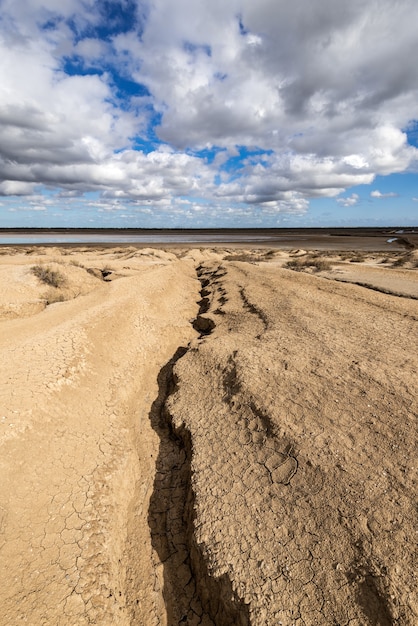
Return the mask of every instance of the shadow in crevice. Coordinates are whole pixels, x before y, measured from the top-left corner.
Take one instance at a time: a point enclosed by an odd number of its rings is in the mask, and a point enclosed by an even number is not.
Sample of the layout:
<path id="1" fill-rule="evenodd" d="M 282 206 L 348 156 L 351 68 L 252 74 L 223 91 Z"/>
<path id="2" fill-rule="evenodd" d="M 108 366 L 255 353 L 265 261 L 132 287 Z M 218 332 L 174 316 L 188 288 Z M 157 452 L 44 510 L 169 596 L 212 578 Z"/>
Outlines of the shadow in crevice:
<path id="1" fill-rule="evenodd" d="M 355 584 L 357 589 L 356 597 L 359 604 L 362 609 L 365 616 L 371 626 L 390 626 L 395 623 L 390 607 L 389 591 L 385 590 L 382 578 L 377 573 L 373 574 L 367 566 L 363 566 L 357 565 L 347 574 L 347 578 L 351 584 Z"/>
<path id="2" fill-rule="evenodd" d="M 391 626 L 395 621 L 392 616 L 389 607 L 383 594 L 381 594 L 381 590 L 376 580 L 372 575 L 368 574 L 364 578 L 358 585 L 358 590 L 357 597 L 361 606 L 370 623 L 379 626 Z"/>
<path id="3" fill-rule="evenodd" d="M 187 517 L 190 506 L 190 456 L 187 452 L 185 440 L 175 433 L 165 407 L 166 398 L 175 391 L 176 381 L 173 372 L 174 364 L 187 353 L 187 348 L 181 347 L 161 370 L 158 376 L 158 396 L 154 401 L 149 415 L 152 427 L 158 435 L 160 440 L 159 454 L 157 459 L 153 493 L 150 500 L 148 519 L 151 535 L 152 544 L 164 568 L 164 583 L 163 594 L 167 615 L 167 621 L 169 625 L 198 623 L 204 612 L 196 592 L 196 586 L 192 572 L 190 561 Z"/>
<path id="4" fill-rule="evenodd" d="M 180 347 L 158 374 L 158 396 L 153 402 L 149 416 L 152 427 L 160 439 L 153 493 L 150 500 L 148 519 L 152 544 L 163 567 L 163 597 L 169 626 L 177 626 L 181 624 L 208 626 L 249 626 L 248 608 L 234 594 L 231 582 L 227 576 L 217 579 L 209 575 L 206 560 L 195 540 L 194 531 L 194 498 L 191 479 L 192 446 L 190 433 L 185 427 L 175 428 L 166 404 L 167 398 L 176 391 L 177 381 L 174 369 L 175 365 L 187 352 L 188 348 Z"/>

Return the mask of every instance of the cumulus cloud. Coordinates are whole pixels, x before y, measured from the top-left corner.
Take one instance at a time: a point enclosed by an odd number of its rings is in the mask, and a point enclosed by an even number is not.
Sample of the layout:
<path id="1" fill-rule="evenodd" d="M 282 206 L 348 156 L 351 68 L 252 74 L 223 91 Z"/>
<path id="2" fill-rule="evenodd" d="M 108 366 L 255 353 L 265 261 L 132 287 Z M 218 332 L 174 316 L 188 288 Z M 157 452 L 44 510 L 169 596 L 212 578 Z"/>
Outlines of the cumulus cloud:
<path id="1" fill-rule="evenodd" d="M 35 189 L 35 185 L 19 181 L 13 181 L 4 181 L 0 183 L 0 196 L 25 196 L 32 195 Z"/>
<path id="2" fill-rule="evenodd" d="M 337 3 L 333 0 L 301 0 L 295 4 L 284 0 L 231 0 L 227 3 L 188 0 L 168 1 L 110 0 L 104 4 L 89 0 L 3 0 L 0 27 L 0 196 L 32 195 L 37 185 L 61 191 L 61 199 L 80 198 L 84 193 L 98 192 L 107 207 L 139 203 L 168 207 L 190 218 L 213 211 L 225 215 L 232 205 L 237 210 L 300 214 L 308 210 L 311 198 L 334 197 L 352 186 L 372 183 L 376 176 L 406 171 L 417 161 L 417 149 L 408 143 L 406 130 L 413 119 L 418 97 L 418 40 L 416 36 L 417 3 L 412 0 Z M 354 206 L 360 198 L 356 194 L 336 200 L 342 206 Z M 372 198 L 391 197 L 374 190 Z M 187 197 L 192 204 L 179 203 Z"/>
<path id="3" fill-rule="evenodd" d="M 209 141 L 266 144 L 280 145 L 284 139 L 291 143 L 294 136 L 306 136 L 319 143 L 330 134 L 363 127 L 369 132 L 384 120 L 395 127 L 409 121 L 411 100 L 416 94 L 417 72 L 411 52 L 418 48 L 411 16 L 417 10 L 413 2 L 406 1 L 398 3 L 382 0 L 367 5 L 357 0 L 344 6 L 331 0 L 307 0 L 294 5 L 284 1 L 266 0 L 255 4 L 249 0 L 229 3 L 223 7 L 206 3 L 183 1 L 176 5 L 160 0 L 155 3 L 139 47 L 129 46 L 142 62 L 138 78 L 145 80 L 156 97 L 168 106 L 159 132 L 162 137 L 181 146 Z M 206 48 L 184 48 L 184 42 L 205 44 Z M 392 36 L 396 24 L 400 27 L 403 42 Z M 394 98 L 401 108 L 392 106 Z"/>
<path id="4" fill-rule="evenodd" d="M 382 193 L 378 190 L 373 190 L 370 194 L 371 197 L 376 198 L 386 198 L 397 197 L 398 195 L 397 193 L 393 192 Z"/>
<path id="5" fill-rule="evenodd" d="M 359 195 L 355 193 L 354 192 L 351 196 L 343 198 L 339 198 L 337 199 L 337 203 L 344 207 L 351 207 L 356 205 L 359 201 Z"/>

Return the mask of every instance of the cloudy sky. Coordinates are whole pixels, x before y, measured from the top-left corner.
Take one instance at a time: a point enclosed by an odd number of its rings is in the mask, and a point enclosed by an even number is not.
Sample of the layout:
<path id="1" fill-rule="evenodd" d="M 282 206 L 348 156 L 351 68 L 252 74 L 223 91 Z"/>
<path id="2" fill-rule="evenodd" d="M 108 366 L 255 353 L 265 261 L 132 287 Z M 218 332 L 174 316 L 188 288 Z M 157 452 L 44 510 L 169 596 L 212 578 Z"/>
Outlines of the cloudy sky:
<path id="1" fill-rule="evenodd" d="M 418 0 L 68 0 L 0 0 L 0 226 L 172 227 L 418 225 Z"/>

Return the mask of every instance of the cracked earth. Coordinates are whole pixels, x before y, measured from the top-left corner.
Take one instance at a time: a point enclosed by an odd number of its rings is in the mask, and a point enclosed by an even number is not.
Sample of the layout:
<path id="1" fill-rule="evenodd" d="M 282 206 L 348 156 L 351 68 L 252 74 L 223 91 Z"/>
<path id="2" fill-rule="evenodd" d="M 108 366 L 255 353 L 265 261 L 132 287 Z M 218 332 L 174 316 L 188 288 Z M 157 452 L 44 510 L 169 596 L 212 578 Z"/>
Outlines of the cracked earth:
<path id="1" fill-rule="evenodd" d="M 417 491 L 417 270 L 344 266 L 313 275 L 284 269 L 280 253 L 247 258 L 218 250 L 54 249 L 4 250 L 0 264 L 0 626 L 165 625 L 406 626 L 418 624 Z M 41 263 L 64 274 L 65 287 L 47 289 L 30 270 Z M 343 271 L 351 280 L 368 286 L 340 282 Z"/>

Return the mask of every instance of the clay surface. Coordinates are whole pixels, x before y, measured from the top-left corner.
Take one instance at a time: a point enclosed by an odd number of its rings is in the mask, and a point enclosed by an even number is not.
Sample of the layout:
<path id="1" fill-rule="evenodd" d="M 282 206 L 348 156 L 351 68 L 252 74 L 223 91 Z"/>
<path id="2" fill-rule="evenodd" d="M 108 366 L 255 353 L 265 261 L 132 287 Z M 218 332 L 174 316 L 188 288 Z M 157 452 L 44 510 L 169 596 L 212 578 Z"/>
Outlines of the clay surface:
<path id="1" fill-rule="evenodd" d="M 190 625 L 412 626 L 418 622 L 417 497 L 418 261 L 416 252 L 349 254 L 300 250 L 174 249 L 28 247 L 0 249 L 0 625 Z"/>

